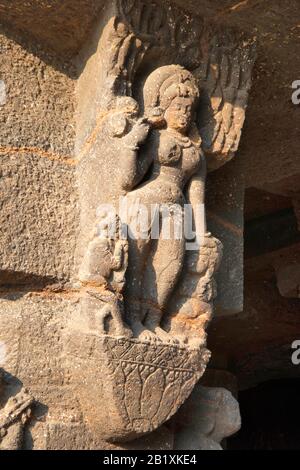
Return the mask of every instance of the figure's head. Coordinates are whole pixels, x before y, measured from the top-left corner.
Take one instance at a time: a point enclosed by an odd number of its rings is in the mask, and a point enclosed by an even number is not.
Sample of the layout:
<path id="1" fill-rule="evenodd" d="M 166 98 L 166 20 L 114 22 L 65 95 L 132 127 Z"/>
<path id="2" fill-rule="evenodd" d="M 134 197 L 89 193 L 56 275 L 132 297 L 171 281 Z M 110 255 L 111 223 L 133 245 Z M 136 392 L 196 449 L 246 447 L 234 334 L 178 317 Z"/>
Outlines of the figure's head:
<path id="1" fill-rule="evenodd" d="M 171 128 L 180 132 L 184 132 L 187 131 L 193 119 L 194 109 L 194 102 L 191 98 L 187 97 L 181 97 L 179 96 L 174 99 L 166 110 L 164 114 L 164 118 L 167 124 L 167 127 Z"/>
<path id="2" fill-rule="evenodd" d="M 144 91 L 144 95 L 145 113 L 148 118 L 155 126 L 160 127 L 166 125 L 171 128 L 183 133 L 187 131 L 193 120 L 194 113 L 199 96 L 199 90 L 195 79 L 191 73 L 179 65 L 170 65 L 155 70 L 148 78 L 145 84 Z"/>

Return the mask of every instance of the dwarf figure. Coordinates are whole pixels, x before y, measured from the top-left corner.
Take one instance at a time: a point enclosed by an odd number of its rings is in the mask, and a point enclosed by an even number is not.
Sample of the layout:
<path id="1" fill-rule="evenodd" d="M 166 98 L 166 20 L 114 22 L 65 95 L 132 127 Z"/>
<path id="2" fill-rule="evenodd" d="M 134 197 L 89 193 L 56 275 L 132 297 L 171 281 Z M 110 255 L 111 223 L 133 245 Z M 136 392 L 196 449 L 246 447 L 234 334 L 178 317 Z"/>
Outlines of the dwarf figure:
<path id="1" fill-rule="evenodd" d="M 125 275 L 128 264 L 128 244 L 127 240 L 120 237 L 120 221 L 118 216 L 103 212 L 98 219 L 96 227 L 93 233 L 81 266 L 79 273 L 79 279 L 83 286 L 85 292 L 82 302 L 83 313 L 87 314 L 89 319 L 90 328 L 99 334 L 109 334 L 119 336 L 130 336 L 130 331 L 123 321 L 123 300 L 122 293 L 125 283 Z"/>
<path id="2" fill-rule="evenodd" d="M 0 410 L 0 450 L 17 450 L 22 448 L 24 430 L 24 426 L 31 416 L 31 407 L 34 401 L 33 397 L 29 393 L 26 389 L 22 389 L 17 395 L 9 398 Z M 5 394 L 5 388 L 6 386 L 4 378 L 4 373 L 3 369 L 0 369 L 0 400 Z"/>

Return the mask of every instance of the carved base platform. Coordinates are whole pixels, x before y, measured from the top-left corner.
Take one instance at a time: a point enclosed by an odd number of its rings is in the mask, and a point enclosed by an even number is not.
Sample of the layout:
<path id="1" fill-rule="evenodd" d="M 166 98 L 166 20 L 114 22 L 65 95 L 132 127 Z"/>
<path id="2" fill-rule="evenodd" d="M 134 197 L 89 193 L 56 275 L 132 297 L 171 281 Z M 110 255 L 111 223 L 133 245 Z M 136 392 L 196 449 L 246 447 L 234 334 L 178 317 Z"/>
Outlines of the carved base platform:
<path id="1" fill-rule="evenodd" d="M 204 348 L 199 350 L 193 350 L 186 347 L 170 345 L 161 343 L 143 343 L 133 339 L 119 338 L 81 333 L 76 333 L 68 338 L 67 347 L 69 367 L 78 398 L 88 425 L 90 429 L 108 441 L 124 441 L 134 439 L 157 428 L 174 414 L 191 393 L 196 383 L 203 374 L 210 355 L 209 351 Z"/>

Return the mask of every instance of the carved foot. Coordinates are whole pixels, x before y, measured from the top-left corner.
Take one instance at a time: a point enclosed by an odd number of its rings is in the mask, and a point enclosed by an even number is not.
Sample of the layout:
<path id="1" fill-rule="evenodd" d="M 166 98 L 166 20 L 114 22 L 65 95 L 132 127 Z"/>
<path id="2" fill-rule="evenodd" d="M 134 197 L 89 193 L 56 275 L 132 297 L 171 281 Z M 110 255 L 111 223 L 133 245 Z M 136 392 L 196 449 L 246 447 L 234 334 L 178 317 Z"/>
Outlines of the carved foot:
<path id="1" fill-rule="evenodd" d="M 133 334 L 134 337 L 139 339 L 140 341 L 147 342 L 160 342 L 161 340 L 155 333 L 148 329 L 141 323 L 135 323 L 131 325 L 131 326 Z"/>
<path id="2" fill-rule="evenodd" d="M 138 337 L 140 341 L 147 342 L 161 342 L 161 338 L 151 331 L 146 329 L 144 329 L 140 334 Z"/>
<path id="3" fill-rule="evenodd" d="M 180 344 L 180 343 L 179 339 L 171 335 L 164 330 L 160 327 L 156 327 L 155 330 L 154 329 L 156 335 L 165 343 L 176 345 Z"/>

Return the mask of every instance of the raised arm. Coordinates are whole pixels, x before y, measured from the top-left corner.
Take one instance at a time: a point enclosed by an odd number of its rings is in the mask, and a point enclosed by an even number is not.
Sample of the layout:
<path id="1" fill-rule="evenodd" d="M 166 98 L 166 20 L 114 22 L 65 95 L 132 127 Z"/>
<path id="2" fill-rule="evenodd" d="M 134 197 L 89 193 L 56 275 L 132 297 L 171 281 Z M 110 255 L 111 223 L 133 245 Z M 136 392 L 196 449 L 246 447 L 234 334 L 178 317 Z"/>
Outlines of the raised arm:
<path id="1" fill-rule="evenodd" d="M 121 144 L 122 160 L 121 158 L 123 168 L 121 185 L 124 190 L 130 191 L 142 180 L 149 168 L 152 162 L 152 154 L 145 146 L 140 153 L 140 148 L 145 141 L 149 133 L 150 125 L 143 117 L 136 122 L 132 129 L 122 140 Z"/>

